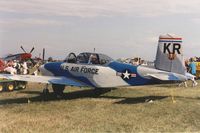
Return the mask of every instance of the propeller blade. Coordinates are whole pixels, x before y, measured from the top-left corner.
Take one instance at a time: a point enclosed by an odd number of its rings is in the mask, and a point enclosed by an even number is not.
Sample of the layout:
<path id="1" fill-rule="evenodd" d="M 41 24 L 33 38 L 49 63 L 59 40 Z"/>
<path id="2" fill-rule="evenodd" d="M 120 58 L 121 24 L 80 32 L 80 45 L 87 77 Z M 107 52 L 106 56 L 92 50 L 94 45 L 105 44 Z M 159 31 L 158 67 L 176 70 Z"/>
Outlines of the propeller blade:
<path id="1" fill-rule="evenodd" d="M 45 55 L 45 48 L 43 48 L 42 59 L 44 63 Z"/>
<path id="2" fill-rule="evenodd" d="M 27 53 L 24 49 L 22 45 L 21 48 L 25 54 L 26 53 Z"/>
<path id="3" fill-rule="evenodd" d="M 35 48 L 33 47 L 30 52 L 31 54 L 33 52 Z"/>

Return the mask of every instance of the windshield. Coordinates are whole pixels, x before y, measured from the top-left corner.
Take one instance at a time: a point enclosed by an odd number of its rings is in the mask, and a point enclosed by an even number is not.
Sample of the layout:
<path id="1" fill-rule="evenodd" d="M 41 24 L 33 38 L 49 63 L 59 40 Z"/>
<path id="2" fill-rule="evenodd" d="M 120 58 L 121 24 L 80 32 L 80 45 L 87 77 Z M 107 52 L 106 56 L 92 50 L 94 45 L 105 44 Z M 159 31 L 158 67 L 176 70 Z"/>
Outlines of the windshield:
<path id="1" fill-rule="evenodd" d="M 77 60 L 75 53 L 71 53 L 65 58 L 64 62 L 72 63 L 76 63 L 76 58 Z"/>
<path id="2" fill-rule="evenodd" d="M 109 62 L 113 60 L 113 59 L 107 56 L 107 55 L 95 53 L 80 53 L 77 57 L 77 63 L 82 63 L 91 64 L 95 64 L 104 65 L 109 63 Z"/>

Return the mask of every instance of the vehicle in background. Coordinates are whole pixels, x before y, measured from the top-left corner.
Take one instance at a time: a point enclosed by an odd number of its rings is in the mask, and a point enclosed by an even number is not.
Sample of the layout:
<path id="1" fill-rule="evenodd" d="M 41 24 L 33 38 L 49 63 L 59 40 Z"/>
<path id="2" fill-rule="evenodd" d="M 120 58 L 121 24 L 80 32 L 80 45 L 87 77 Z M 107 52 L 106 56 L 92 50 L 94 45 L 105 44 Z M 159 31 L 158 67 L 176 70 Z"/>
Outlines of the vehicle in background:
<path id="1" fill-rule="evenodd" d="M 0 79 L 0 92 L 7 91 L 12 91 L 21 89 L 25 89 L 27 84 L 27 82 L 23 81 L 17 81 L 9 79 L 1 78 Z"/>
<path id="2" fill-rule="evenodd" d="M 31 51 L 27 53 L 24 49 L 22 45 L 20 48 L 24 51 L 24 53 L 20 53 L 6 56 L 6 57 L 0 59 L 0 73 L 3 74 L 8 73 L 6 72 L 5 71 L 6 67 L 8 67 L 7 63 L 11 62 L 16 61 L 20 62 L 25 61 L 31 62 L 32 52 L 34 51 L 34 47 L 30 50 Z M 26 87 L 27 82 L 23 81 L 18 81 L 4 78 L 0 78 L 0 92 L 6 91 L 10 91 L 22 89 L 25 89 Z"/>

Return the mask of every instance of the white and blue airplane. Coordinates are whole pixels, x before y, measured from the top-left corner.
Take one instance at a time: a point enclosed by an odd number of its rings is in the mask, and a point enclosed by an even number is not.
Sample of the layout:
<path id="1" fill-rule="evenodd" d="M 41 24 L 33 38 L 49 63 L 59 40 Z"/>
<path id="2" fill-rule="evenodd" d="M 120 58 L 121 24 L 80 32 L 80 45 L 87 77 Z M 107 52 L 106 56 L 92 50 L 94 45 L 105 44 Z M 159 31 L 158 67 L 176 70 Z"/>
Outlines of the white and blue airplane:
<path id="1" fill-rule="evenodd" d="M 160 35 L 158 43 L 157 56 L 156 54 L 155 68 L 138 65 L 139 66 L 134 66 L 130 64 L 122 63 L 115 61 L 109 57 L 103 54 L 86 52 L 82 53 L 77 56 L 71 52 L 64 62 L 55 62 L 47 63 L 41 66 L 40 69 L 42 76 L 24 75 L 19 75 L 1 74 L 0 77 L 20 81 L 39 82 L 41 83 L 52 84 L 53 91 L 58 95 L 62 95 L 64 90 L 65 86 L 73 86 L 84 87 L 84 86 L 96 88 L 108 88 L 124 86 L 128 86 L 145 85 L 152 84 L 169 81 L 185 82 L 187 80 L 193 80 L 194 76 L 186 72 L 184 60 L 183 56 L 182 43 L 182 38 L 178 37 L 174 35 L 167 34 L 165 35 Z M 49 91 L 46 88 L 45 91 Z"/>

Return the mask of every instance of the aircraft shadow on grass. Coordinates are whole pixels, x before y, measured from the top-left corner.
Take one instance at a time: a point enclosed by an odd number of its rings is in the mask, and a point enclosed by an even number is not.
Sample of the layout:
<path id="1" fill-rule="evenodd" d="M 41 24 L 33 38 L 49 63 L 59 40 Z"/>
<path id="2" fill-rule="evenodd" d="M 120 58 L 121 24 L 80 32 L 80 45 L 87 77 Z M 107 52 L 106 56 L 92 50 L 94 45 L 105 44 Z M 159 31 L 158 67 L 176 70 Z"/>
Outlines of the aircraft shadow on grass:
<path id="1" fill-rule="evenodd" d="M 166 98 L 169 96 L 149 96 L 135 97 L 127 97 L 129 98 L 125 97 L 120 97 L 106 96 L 101 96 L 104 98 L 119 99 L 123 99 L 114 103 L 117 104 L 137 104 L 149 102 L 152 100 L 153 101 L 161 100 Z"/>
<path id="2" fill-rule="evenodd" d="M 64 96 L 60 99 L 56 97 L 54 93 L 50 93 L 47 95 L 46 96 L 42 95 L 40 91 L 22 91 L 18 93 L 33 94 L 38 96 L 31 96 L 16 98 L 0 100 L 0 105 L 19 104 L 25 104 L 31 102 L 31 103 L 38 102 L 46 102 L 53 101 L 66 100 L 70 100 L 84 98 L 95 98 L 114 99 L 119 99 L 121 100 L 114 103 L 117 104 L 136 104 L 143 103 L 147 102 L 151 100 L 155 101 L 157 100 L 161 100 L 168 97 L 169 96 L 151 96 L 133 97 L 107 96 L 102 94 L 104 94 L 111 91 L 111 90 L 115 90 L 117 88 L 111 88 L 113 89 L 108 89 L 92 90 L 94 89 L 88 90 L 79 90 L 81 91 L 70 92 L 64 93 Z"/>
<path id="3" fill-rule="evenodd" d="M 82 90 L 73 92 L 69 92 L 65 93 L 64 94 L 62 98 L 57 98 L 55 94 L 52 92 L 51 92 L 47 95 L 43 95 L 41 91 L 21 91 L 17 93 L 30 94 L 29 96 L 17 98 L 6 99 L 0 100 L 0 105 L 17 104 L 24 104 L 30 102 L 44 102 L 53 101 L 66 100 L 70 100 L 82 98 L 94 98 L 101 97 L 99 96 L 110 91 L 110 89 L 106 89 L 96 90 L 93 89 L 89 90 Z M 31 96 L 31 95 L 35 95 L 33 96 Z"/>

